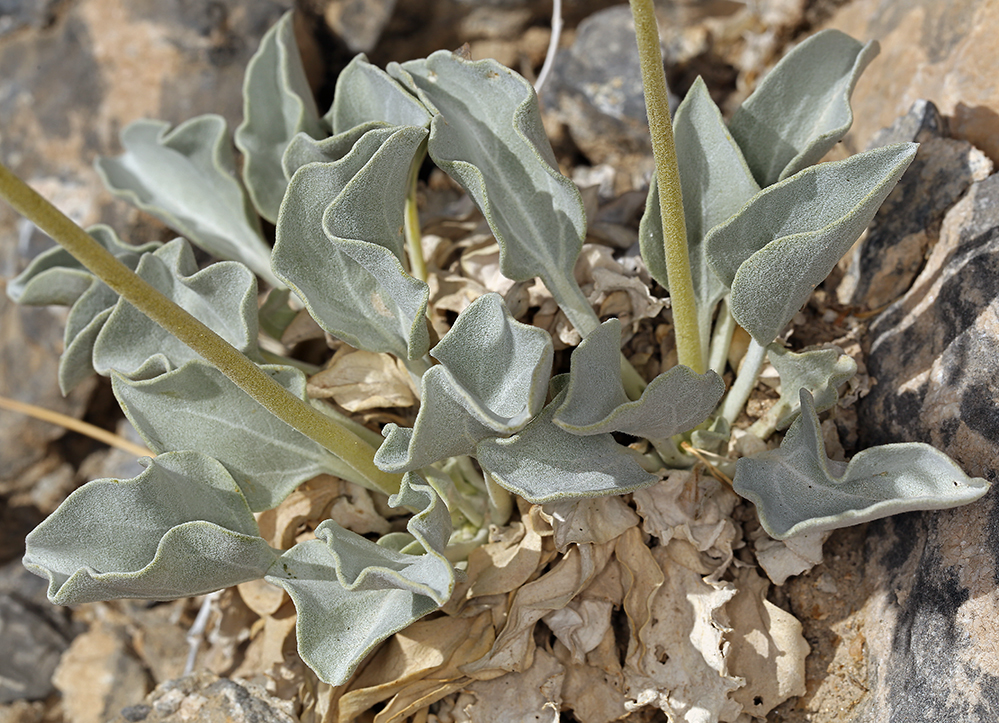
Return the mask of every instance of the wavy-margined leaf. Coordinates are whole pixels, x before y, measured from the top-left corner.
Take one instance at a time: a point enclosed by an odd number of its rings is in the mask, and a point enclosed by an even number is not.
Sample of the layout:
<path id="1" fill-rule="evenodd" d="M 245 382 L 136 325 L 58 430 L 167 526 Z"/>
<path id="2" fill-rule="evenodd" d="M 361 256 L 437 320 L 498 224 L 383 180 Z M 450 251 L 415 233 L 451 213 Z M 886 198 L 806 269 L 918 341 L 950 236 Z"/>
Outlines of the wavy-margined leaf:
<path id="1" fill-rule="evenodd" d="M 274 272 L 303 298 L 310 312 L 323 329 L 358 348 L 373 352 L 390 352 L 403 359 L 419 359 L 426 354 L 430 340 L 424 316 L 429 293 L 426 284 L 408 275 L 403 268 L 403 217 L 410 165 L 427 132 L 423 128 L 407 127 L 396 129 L 379 128 L 366 133 L 348 154 L 334 163 L 310 163 L 298 169 L 290 182 L 278 221 L 273 261 Z"/>
<path id="2" fill-rule="evenodd" d="M 122 131 L 121 141 L 126 153 L 114 158 L 100 157 L 95 166 L 105 185 L 112 193 L 156 217 L 205 250 L 220 258 L 242 262 L 271 284 L 279 285 L 270 268 L 270 250 L 262 237 L 259 219 L 236 177 L 233 153 L 227 136 L 225 119 L 216 115 L 203 115 L 184 122 L 169 132 L 169 124 L 154 120 L 134 121 Z"/>
<path id="3" fill-rule="evenodd" d="M 246 69 L 243 87 L 244 120 L 235 131 L 235 143 L 244 156 L 243 179 L 252 201 L 262 216 L 272 222 L 276 221 L 281 201 L 287 186 L 281 163 L 284 150 L 296 133 L 303 132 L 317 139 L 327 135 L 320 118 L 311 89 L 308 83 L 295 37 L 293 25 L 293 11 L 289 11 L 266 33 Z"/>
<path id="4" fill-rule="evenodd" d="M 48 579 L 48 599 L 62 605 L 122 598 L 136 598 L 164 600 L 198 595 L 262 577 L 278 556 L 260 537 L 256 522 L 240 489 L 219 461 L 187 450 L 144 460 L 146 470 L 129 480 L 104 479 L 92 481 L 71 494 L 56 511 L 27 536 L 24 563 L 29 570 Z"/>
<path id="5" fill-rule="evenodd" d="M 385 71 L 370 63 L 362 52 L 354 57 L 337 78 L 333 104 L 325 117 L 336 136 L 355 127 L 372 122 L 383 122 L 393 126 L 407 126 L 428 127 L 432 116 L 421 102 Z"/>
<path id="6" fill-rule="evenodd" d="M 83 293 L 89 289 L 94 276 L 69 252 L 57 245 L 35 257 L 21 273 L 7 283 L 7 296 L 17 303 L 25 305 L 71 305 L 78 300 Z M 123 243 L 111 227 L 100 224 L 88 228 L 87 232 L 102 246 L 133 269 L 138 261 L 129 263 L 126 259 L 132 259 L 143 253 L 154 251 L 163 244 L 152 242 L 137 246 Z"/>
<path id="7" fill-rule="evenodd" d="M 392 135 L 397 129 L 382 123 L 368 123 L 350 129 L 340 134 L 319 140 L 302 133 L 296 135 L 286 148 L 282 160 L 282 166 L 285 176 L 290 179 L 298 169 L 310 163 L 334 163 L 350 155 L 350 159 L 337 168 L 338 178 L 343 179 L 336 182 L 341 189 L 367 162 L 374 151 L 365 149 L 375 148 Z M 366 136 L 370 131 L 378 131 L 366 139 L 364 144 L 357 145 L 361 138 Z"/>
<path id="8" fill-rule="evenodd" d="M 572 274 L 582 243 L 586 227 L 584 208 L 577 187 L 560 173 L 542 124 L 535 91 L 525 79 L 493 60 L 466 61 L 447 51 L 439 51 L 423 60 L 409 61 L 394 69 L 404 76 L 436 111 L 427 148 L 432 159 L 464 188 L 483 213 L 500 247 L 501 271 L 508 278 L 519 281 L 540 277 L 573 322 L 586 325 L 579 332 L 586 334 L 598 324 Z"/>
<path id="9" fill-rule="evenodd" d="M 832 349 L 822 349 L 795 353 L 774 342 L 767 349 L 769 359 L 779 374 L 781 385 L 780 399 L 767 414 L 774 416 L 776 429 L 783 429 L 789 425 L 800 410 L 799 391 L 804 388 L 812 395 L 815 412 L 822 412 L 834 406 L 838 399 L 837 387 L 854 376 L 858 366 L 852 357 Z"/>
<path id="10" fill-rule="evenodd" d="M 929 445 L 918 443 L 891 444 L 862 450 L 848 464 L 826 458 L 819 422 L 808 390 L 800 389 L 801 414 L 791 426 L 780 448 L 738 460 L 733 486 L 735 492 L 755 502 L 762 525 L 771 536 L 780 540 L 805 531 L 835 529 L 908 511 L 956 507 L 976 500 L 987 492 L 990 483 L 980 478 L 969 478 L 950 458 Z"/>
<path id="11" fill-rule="evenodd" d="M 404 477 L 399 494 L 390 498 L 390 505 L 413 508 L 418 512 L 407 524 L 408 531 L 423 548 L 423 555 L 406 554 L 372 542 L 344 529 L 331 520 L 324 521 L 315 531 L 317 539 L 300 543 L 282 555 L 265 579 L 284 588 L 292 598 L 298 613 L 296 625 L 299 652 L 304 661 L 327 683 L 337 686 L 346 682 L 356 667 L 373 648 L 388 637 L 444 604 L 451 596 L 455 578 L 453 569 L 443 554 L 451 531 L 449 512 L 431 488 L 414 473 Z"/>
<path id="12" fill-rule="evenodd" d="M 318 444 L 267 411 L 217 369 L 202 361 L 192 361 L 177 369 L 145 381 L 134 381 L 115 373 L 112 377 L 113 390 L 128 418 L 152 451 L 160 453 L 191 448 L 219 460 L 238 483 L 253 512 L 274 508 L 301 483 L 323 472 L 351 478 L 345 471 L 345 464 Z M 303 373 L 291 367 L 268 365 L 261 369 L 298 398 L 306 399 L 306 380 Z"/>
<path id="13" fill-rule="evenodd" d="M 477 445 L 475 455 L 483 469 L 501 486 L 538 505 L 558 500 L 627 493 L 657 483 L 658 477 L 644 471 L 627 449 L 618 444 L 609 433 L 583 436 L 570 433 L 553 423 L 553 418 L 565 399 L 566 389 L 562 388 L 551 402 L 519 433 L 509 438 L 487 438 Z M 566 380 L 558 377 L 553 380 L 553 388 L 558 389 Z"/>
<path id="14" fill-rule="evenodd" d="M 499 295 L 492 293 L 480 297 L 465 310 L 430 354 L 441 362 L 423 374 L 420 410 L 413 430 L 390 424 L 385 429 L 386 438 L 375 457 L 376 464 L 383 470 L 397 472 L 418 469 L 441 459 L 471 453 L 478 442 L 487 437 L 510 434 L 522 428 L 541 409 L 546 395 L 553 359 L 553 343 L 546 331 L 515 321 Z"/>
<path id="15" fill-rule="evenodd" d="M 850 98 L 858 78 L 877 54 L 879 47 L 876 40 L 863 45 L 842 32 L 830 29 L 817 33 L 800 44 L 780 61 L 736 112 L 729 126 L 731 133 L 741 148 L 759 184 L 765 187 L 791 176 L 822 158 L 845 134 L 853 120 Z"/>
<path id="16" fill-rule="evenodd" d="M 651 381 L 638 400 L 629 401 L 622 383 L 619 363 L 621 328 L 619 319 L 610 319 L 585 338 L 572 354 L 570 375 L 565 400 L 554 416 L 554 424 L 576 435 L 592 435 L 617 431 L 657 441 L 661 441 L 690 430 L 705 421 L 717 405 L 725 390 L 724 381 L 713 371 L 698 375 L 686 366 L 676 366 L 661 374 Z"/>
<path id="17" fill-rule="evenodd" d="M 703 240 L 710 230 L 731 217 L 760 190 L 739 148 L 727 130 L 720 112 L 712 100 L 702 79 L 698 78 L 675 113 L 674 130 L 678 169 L 680 175 L 688 249 L 702 342 L 702 357 L 706 360 L 714 307 L 727 291 L 727 287 L 718 277 L 707 262 Z M 656 181 L 653 177 L 639 231 L 642 257 L 654 278 L 667 289 L 668 284 L 660 203 Z"/>
<path id="18" fill-rule="evenodd" d="M 857 155 L 842 161 L 826 163 L 805 170 L 760 192 L 734 217 L 711 231 L 704 241 L 709 261 L 721 280 L 732 287 L 730 303 L 733 316 L 761 345 L 769 344 L 802 306 L 816 286 L 826 278 L 843 255 L 862 233 L 915 155 L 916 144 L 907 143 L 888 146 Z"/>
<path id="19" fill-rule="evenodd" d="M 258 326 L 256 298 L 257 291 L 256 278 L 245 266 L 236 262 L 219 262 L 199 271 L 190 247 L 184 239 L 176 239 L 151 254 L 144 254 L 135 270 L 138 275 L 205 324 L 242 352 L 258 358 L 257 343 Z M 163 359 L 161 367 L 167 369 L 176 368 L 191 360 L 200 358 L 197 353 L 124 300 L 120 298 L 98 334 L 93 344 L 93 366 L 98 373 L 106 376 L 112 370 L 131 376 L 152 357 Z"/>

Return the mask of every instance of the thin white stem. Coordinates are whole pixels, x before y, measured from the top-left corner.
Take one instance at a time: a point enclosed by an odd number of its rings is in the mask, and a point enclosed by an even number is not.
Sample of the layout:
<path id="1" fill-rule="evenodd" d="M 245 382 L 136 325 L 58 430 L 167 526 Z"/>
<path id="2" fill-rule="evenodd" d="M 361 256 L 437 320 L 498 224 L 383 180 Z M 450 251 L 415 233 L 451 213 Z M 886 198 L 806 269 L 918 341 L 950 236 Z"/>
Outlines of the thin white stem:
<path id="1" fill-rule="evenodd" d="M 767 357 L 766 347 L 759 344 L 755 339 L 751 339 L 736 380 L 726 396 L 723 406 L 722 415 L 730 424 L 734 423 L 740 412 L 745 405 L 756 383 L 758 376 Z"/>
<path id="2" fill-rule="evenodd" d="M 735 320 L 730 311 L 730 307 L 726 296 L 722 301 L 715 324 L 714 331 L 711 341 L 709 360 L 709 368 L 720 375 L 724 372 L 728 354 L 736 324 Z"/>
<path id="3" fill-rule="evenodd" d="M 543 86 L 552 69 L 558 48 L 563 23 L 561 9 L 561 0 L 554 0 L 551 25 L 551 36 L 544 63 L 536 81 L 534 87 L 536 93 L 540 93 Z"/>
<path id="4" fill-rule="evenodd" d="M 213 603 L 222 592 L 217 591 L 204 596 L 201 606 L 195 620 L 186 637 L 189 647 L 189 651 L 184 670 L 183 676 L 187 676 L 193 673 L 197 656 L 204 634 L 211 611 Z"/>

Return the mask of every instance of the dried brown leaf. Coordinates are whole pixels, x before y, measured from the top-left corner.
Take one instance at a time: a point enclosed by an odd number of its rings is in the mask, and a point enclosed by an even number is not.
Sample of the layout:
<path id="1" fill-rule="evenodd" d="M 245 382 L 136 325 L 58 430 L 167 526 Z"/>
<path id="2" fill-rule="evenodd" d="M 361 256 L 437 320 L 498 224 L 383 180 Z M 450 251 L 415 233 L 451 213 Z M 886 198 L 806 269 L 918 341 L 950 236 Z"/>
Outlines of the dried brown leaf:
<path id="1" fill-rule="evenodd" d="M 802 626 L 794 616 L 771 603 L 766 598 L 769 582 L 751 569 L 740 569 L 737 578 L 738 591 L 726 607 L 732 631 L 725 637 L 730 643 L 728 659 L 730 674 L 745 679 L 745 685 L 732 693 L 731 698 L 742 705 L 746 713 L 762 719 L 775 707 L 792 696 L 802 695 L 806 692 L 804 662 L 810 648 L 802 635 Z"/>
<path id="2" fill-rule="evenodd" d="M 354 412 L 383 408 L 410 407 L 416 404 L 419 394 L 410 375 L 403 364 L 393 356 L 383 353 L 375 353 L 342 347 L 336 354 L 328 367 L 310 378 L 307 387 L 308 395 L 313 398 L 331 398 L 344 409 Z"/>
<path id="3" fill-rule="evenodd" d="M 629 528 L 636 526 L 640 521 L 640 517 L 618 496 L 605 496 L 580 500 L 561 501 L 543 505 L 543 514 L 552 526 L 556 548 L 562 552 L 571 544 L 581 544 L 590 543 L 603 544 L 616 538 Z"/>

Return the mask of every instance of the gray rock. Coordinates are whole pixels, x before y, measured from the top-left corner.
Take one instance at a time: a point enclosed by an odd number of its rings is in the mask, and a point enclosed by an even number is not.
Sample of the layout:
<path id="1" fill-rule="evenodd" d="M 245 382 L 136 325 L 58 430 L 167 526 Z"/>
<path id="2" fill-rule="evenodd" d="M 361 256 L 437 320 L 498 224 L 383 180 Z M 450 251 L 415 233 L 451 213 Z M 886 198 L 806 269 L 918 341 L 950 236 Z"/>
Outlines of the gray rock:
<path id="1" fill-rule="evenodd" d="M 571 47 L 558 53 L 550 79 L 541 96 L 544 107 L 566 125 L 575 143 L 593 164 L 618 162 L 622 156 L 638 154 L 651 157 L 651 148 L 638 53 L 630 9 L 628 5 L 619 5 L 593 14 L 579 25 L 576 38 Z M 677 98 L 671 98 L 671 108 L 675 109 Z"/>
<path id="2" fill-rule="evenodd" d="M 247 682 L 221 678 L 210 672 L 200 672 L 193 675 L 163 683 L 147 696 L 143 703 L 124 708 L 110 723 L 178 723 L 196 720 L 200 723 L 297 723 L 298 719 L 290 702 L 275 698 L 259 686 Z"/>
<path id="3" fill-rule="evenodd" d="M 924 721 L 994 721 L 999 707 L 999 594 L 999 489 L 995 488 L 977 503 L 952 510 L 902 515 L 872 524 L 868 529 L 865 576 L 875 592 L 867 604 L 863 634 L 867 642 L 869 694 L 853 719 L 857 723 L 893 720 L 917 723 Z M 872 324 L 868 369 L 878 382 L 859 406 L 860 437 L 864 446 L 903 441 L 928 442 L 948 453 L 970 474 L 999 481 L 999 173 L 972 184 L 966 196 L 945 215 L 936 247 L 910 290 Z"/>
<path id="4" fill-rule="evenodd" d="M 841 304 L 879 309 L 897 299 L 909 288 L 925 261 L 926 253 L 937 241 L 943 215 L 973 182 L 984 179 L 992 170 L 992 163 L 984 154 L 966 141 L 953 140 L 943 136 L 943 121 L 933 103 L 918 101 L 896 124 L 876 135 L 869 148 L 901 142 L 918 141 L 921 145 L 914 160 L 873 221 L 865 238 L 855 246 L 847 272 L 836 293 Z"/>
<path id="5" fill-rule="evenodd" d="M 69 619 L 66 609 L 53 607 L 46 599 L 46 581 L 28 572 L 18 560 L 0 567 L 0 704 L 20 700 L 40 700 L 46 698 L 53 690 L 51 678 L 61 656 L 78 630 Z"/>
<path id="6" fill-rule="evenodd" d="M 12 595 L 0 593 L 0 640 L 3 653 L 0 657 L 0 703 L 6 703 L 21 699 L 38 700 L 46 698 L 53 690 L 51 676 L 69 642 L 45 617 L 23 601 Z"/>
<path id="7" fill-rule="evenodd" d="M 0 0 L 0 37 L 28 27 L 37 29 L 45 27 L 54 18 L 56 7 L 61 0 Z"/>

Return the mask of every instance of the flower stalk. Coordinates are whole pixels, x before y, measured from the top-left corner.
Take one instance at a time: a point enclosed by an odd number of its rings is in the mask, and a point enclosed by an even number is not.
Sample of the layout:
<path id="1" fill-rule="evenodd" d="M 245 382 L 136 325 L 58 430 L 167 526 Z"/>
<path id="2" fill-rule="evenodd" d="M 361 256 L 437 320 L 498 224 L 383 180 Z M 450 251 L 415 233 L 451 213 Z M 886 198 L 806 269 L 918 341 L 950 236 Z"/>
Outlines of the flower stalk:
<path id="1" fill-rule="evenodd" d="M 678 362 L 701 374 L 705 371 L 689 257 L 681 188 L 657 24 L 652 0 L 630 0 L 640 58 L 642 78 L 655 162 L 664 237 L 665 259 L 677 344 Z"/>
<path id="2" fill-rule="evenodd" d="M 190 347 L 222 372 L 252 398 L 277 417 L 336 455 L 371 483 L 371 488 L 392 494 L 399 490 L 400 476 L 383 472 L 373 464 L 374 448 L 353 432 L 337 424 L 307 403 L 291 394 L 224 339 L 129 269 L 81 228 L 21 180 L 4 165 L 0 163 L 0 195 L 18 212 L 55 240 L 82 264 L 122 297 L 151 319 Z"/>

